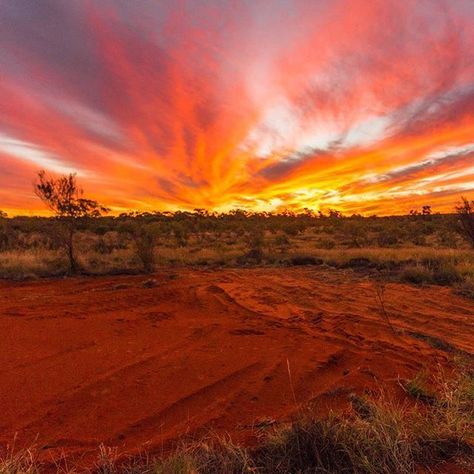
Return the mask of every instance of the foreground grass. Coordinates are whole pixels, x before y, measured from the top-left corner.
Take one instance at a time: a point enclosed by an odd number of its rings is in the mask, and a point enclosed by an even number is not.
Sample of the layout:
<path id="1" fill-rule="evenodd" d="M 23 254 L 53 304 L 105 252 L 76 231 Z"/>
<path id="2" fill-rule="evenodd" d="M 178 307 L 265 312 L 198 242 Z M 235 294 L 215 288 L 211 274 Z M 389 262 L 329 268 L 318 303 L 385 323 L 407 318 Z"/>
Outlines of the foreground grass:
<path id="1" fill-rule="evenodd" d="M 425 390 L 418 377 L 411 381 L 406 381 L 407 393 L 413 399 L 408 403 L 397 403 L 384 396 L 372 399 L 351 395 L 351 410 L 341 415 L 330 414 L 326 419 L 314 419 L 309 412 L 302 415 L 298 420 L 284 428 L 276 429 L 266 435 L 261 444 L 253 449 L 235 445 L 227 438 L 216 438 L 183 446 L 166 459 L 157 459 L 150 456 L 130 459 L 118 457 L 116 449 L 101 446 L 97 462 L 89 472 L 108 474 L 228 474 L 251 473 L 271 474 L 304 473 L 409 474 L 419 472 L 419 468 L 447 467 L 443 472 L 448 472 L 455 463 L 465 472 L 473 472 L 474 466 L 474 375 L 472 361 L 462 363 L 459 373 L 448 379 L 441 371 L 433 381 L 437 388 L 428 399 L 421 397 Z M 38 474 L 45 471 L 45 465 L 38 461 L 38 450 L 10 451 L 0 459 L 0 474 Z M 47 470 L 68 473 L 78 472 L 62 463 Z"/>

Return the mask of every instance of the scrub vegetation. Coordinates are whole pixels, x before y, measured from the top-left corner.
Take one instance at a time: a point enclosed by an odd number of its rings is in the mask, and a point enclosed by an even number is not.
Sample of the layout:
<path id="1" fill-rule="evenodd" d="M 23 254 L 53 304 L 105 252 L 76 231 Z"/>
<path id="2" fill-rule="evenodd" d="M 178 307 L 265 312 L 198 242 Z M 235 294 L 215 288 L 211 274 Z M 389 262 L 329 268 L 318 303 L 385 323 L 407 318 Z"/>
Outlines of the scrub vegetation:
<path id="1" fill-rule="evenodd" d="M 96 202 L 83 197 L 73 175 L 54 179 L 41 174 L 34 190 L 54 213 L 54 217 L 9 217 L 3 212 L 0 218 L 0 277 L 17 279 L 61 276 L 74 273 L 97 275 L 146 272 L 150 273 L 162 266 L 185 266 L 326 265 L 339 268 L 351 268 L 417 285 L 428 284 L 453 286 L 460 295 L 472 297 L 474 293 L 474 204 L 463 197 L 453 214 L 435 214 L 428 205 L 405 216 L 377 217 L 345 216 L 333 209 L 316 213 L 308 209 L 302 212 L 258 213 L 235 209 L 227 213 L 214 213 L 200 208 L 190 212 L 132 212 L 114 216 L 102 216 L 108 210 Z"/>

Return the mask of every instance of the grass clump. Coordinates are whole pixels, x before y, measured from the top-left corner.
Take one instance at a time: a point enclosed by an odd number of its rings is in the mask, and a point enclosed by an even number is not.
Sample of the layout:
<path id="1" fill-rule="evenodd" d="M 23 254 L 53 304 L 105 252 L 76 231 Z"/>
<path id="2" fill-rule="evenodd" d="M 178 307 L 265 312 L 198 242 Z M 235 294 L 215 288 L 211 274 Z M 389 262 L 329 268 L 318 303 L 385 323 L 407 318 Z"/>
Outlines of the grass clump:
<path id="1" fill-rule="evenodd" d="M 455 288 L 454 292 L 459 295 L 470 299 L 474 299 L 474 279 L 466 279 L 460 283 L 455 286 Z"/>
<path id="2" fill-rule="evenodd" d="M 449 353 L 455 353 L 457 350 L 453 345 L 446 341 L 435 336 L 413 331 L 408 332 L 408 334 L 416 339 L 422 340 L 432 347 L 439 350 Z"/>
<path id="3" fill-rule="evenodd" d="M 442 263 L 433 270 L 433 274 L 432 276 L 434 283 L 441 285 L 452 285 L 458 283 L 462 281 L 462 277 L 460 273 L 455 266 L 449 263 Z"/>
<path id="4" fill-rule="evenodd" d="M 11 446 L 7 446 L 5 452 L 0 457 L 0 474 L 41 474 L 41 465 L 38 460 L 37 455 L 37 450 L 33 448 L 24 449 L 20 450 L 16 450 L 14 444 Z"/>
<path id="5" fill-rule="evenodd" d="M 416 266 L 408 266 L 402 270 L 401 275 L 400 273 L 400 278 L 402 282 L 410 283 L 418 285 L 432 283 L 432 275 L 430 271 L 424 267 L 420 265 Z"/>
<path id="6" fill-rule="evenodd" d="M 425 372 L 420 372 L 412 379 L 408 380 L 404 383 L 402 385 L 407 394 L 414 398 L 423 402 L 432 404 L 436 400 L 432 392 L 428 386 L 427 377 Z"/>

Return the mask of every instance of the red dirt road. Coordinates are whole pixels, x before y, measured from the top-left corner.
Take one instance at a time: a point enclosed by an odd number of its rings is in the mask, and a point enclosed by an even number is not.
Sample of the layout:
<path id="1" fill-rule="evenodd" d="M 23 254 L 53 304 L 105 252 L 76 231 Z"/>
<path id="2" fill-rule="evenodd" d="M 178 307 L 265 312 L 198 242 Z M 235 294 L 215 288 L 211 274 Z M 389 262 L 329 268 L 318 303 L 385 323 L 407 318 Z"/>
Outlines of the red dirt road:
<path id="1" fill-rule="evenodd" d="M 0 440 L 10 443 L 17 432 L 19 444 L 36 442 L 53 456 L 63 451 L 74 454 L 95 452 L 100 442 L 127 451 L 156 447 L 186 435 L 196 435 L 209 429 L 229 432 L 237 439 L 247 436 L 251 427 L 268 418 L 285 419 L 295 410 L 294 390 L 297 404 L 312 401 L 316 409 L 325 412 L 330 407 L 343 406 L 349 392 L 360 392 L 383 384 L 395 393 L 402 392 L 396 380 L 413 375 L 425 365 L 447 362 L 449 355 L 408 334 L 408 330 L 437 337 L 464 351 L 474 353 L 474 302 L 454 296 L 449 288 L 420 288 L 390 283 L 385 291 L 386 307 L 395 327 L 406 332 L 396 338 L 381 317 L 373 282 L 348 272 L 308 268 L 264 268 L 226 270 L 178 270 L 170 279 L 168 270 L 156 274 L 157 287 L 144 288 L 145 276 L 83 278 L 16 283 L 0 281 Z"/>

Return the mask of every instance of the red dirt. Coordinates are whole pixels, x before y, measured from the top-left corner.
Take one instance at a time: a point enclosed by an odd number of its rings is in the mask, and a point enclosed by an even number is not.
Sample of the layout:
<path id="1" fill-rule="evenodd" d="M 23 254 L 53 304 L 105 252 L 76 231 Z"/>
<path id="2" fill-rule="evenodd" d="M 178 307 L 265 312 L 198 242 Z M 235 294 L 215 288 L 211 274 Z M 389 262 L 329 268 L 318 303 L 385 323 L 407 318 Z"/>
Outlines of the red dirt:
<path id="1" fill-rule="evenodd" d="M 185 435 L 199 435 L 209 430 L 230 432 L 235 439 L 247 439 L 251 428 L 268 419 L 287 420 L 299 403 L 311 402 L 322 414 L 330 408 L 344 406 L 348 393 L 372 390 L 381 385 L 397 396 L 402 393 L 397 380 L 412 376 L 424 366 L 447 362 L 451 355 L 407 334 L 410 330 L 439 338 L 463 351 L 474 352 L 474 302 L 454 296 L 449 288 L 436 287 L 422 288 L 390 283 L 385 290 L 386 308 L 395 327 L 406 332 L 397 338 L 381 317 L 373 282 L 348 271 L 332 271 L 305 267 L 220 270 L 178 270 L 171 279 L 168 269 L 155 275 L 157 286 L 147 289 L 142 283 L 150 277 L 136 276 L 15 282 L 0 282 L 0 439 L 10 443 L 17 432 L 17 445 L 36 441 L 53 458 L 63 451 L 71 455 L 89 455 L 101 442 L 128 452 L 141 449 L 157 449 L 164 442 L 172 442 Z"/>

